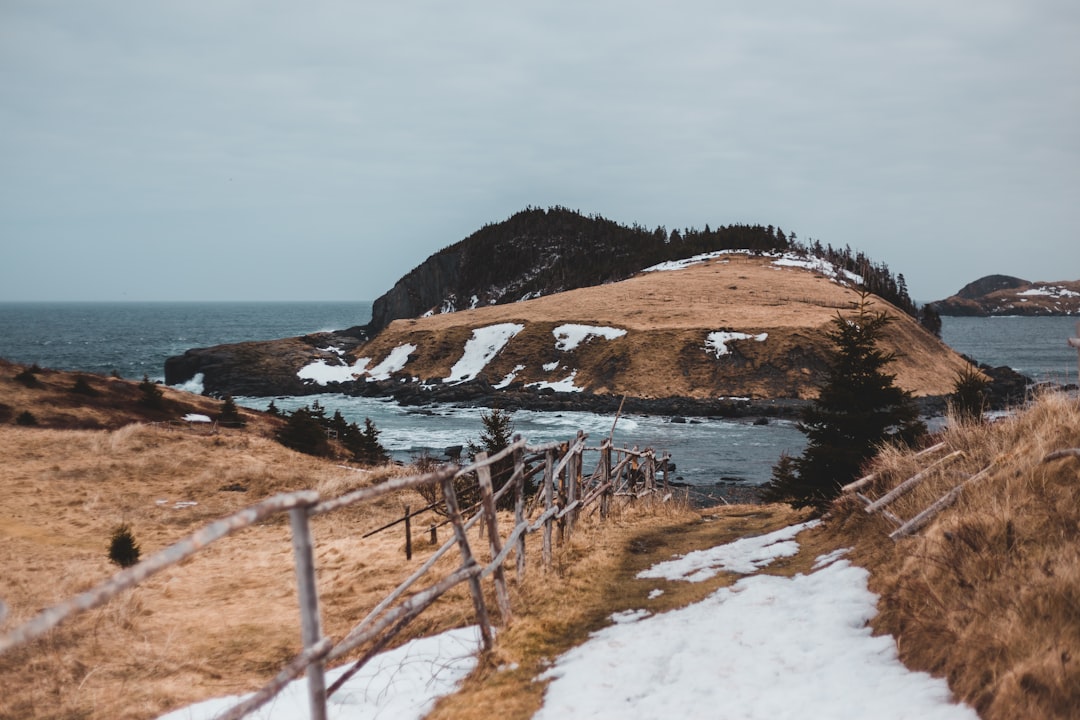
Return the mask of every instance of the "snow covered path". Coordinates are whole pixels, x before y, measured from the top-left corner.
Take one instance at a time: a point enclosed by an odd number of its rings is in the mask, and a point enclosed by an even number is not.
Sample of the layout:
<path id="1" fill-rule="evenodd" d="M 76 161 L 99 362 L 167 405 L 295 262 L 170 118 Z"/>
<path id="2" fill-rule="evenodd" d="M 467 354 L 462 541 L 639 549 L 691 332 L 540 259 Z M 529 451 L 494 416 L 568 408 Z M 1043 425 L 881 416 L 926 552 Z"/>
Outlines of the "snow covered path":
<path id="1" fill-rule="evenodd" d="M 573 718 L 652 719 L 660 718 L 791 719 L 978 720 L 974 710 L 952 703 L 946 682 L 908 670 L 899 662 L 892 637 L 873 637 L 865 623 L 875 614 L 876 596 L 866 588 L 867 571 L 841 559 L 828 558 L 816 572 L 791 578 L 762 575 L 748 577 L 694 605 L 655 616 L 629 616 L 594 634 L 589 641 L 563 655 L 545 675 L 553 679 L 536 720 Z"/>
<path id="2" fill-rule="evenodd" d="M 613 616 L 614 624 L 593 634 L 588 641 L 562 655 L 540 679 L 551 679 L 536 720 L 570 720 L 581 718 L 632 720 L 719 718 L 726 720 L 846 720 L 978 720 L 974 710 L 951 701 L 946 681 L 909 670 L 899 662 L 893 637 L 873 637 L 867 624 L 876 612 L 877 597 L 867 588 L 868 572 L 844 559 L 842 550 L 820 558 L 810 574 L 791 577 L 751 575 L 691 606 L 653 616 L 644 610 Z M 470 628 L 418 640 L 376 659 L 342 696 L 331 701 L 331 717 L 419 720 L 441 695 L 452 692 L 474 665 L 479 633 Z M 796 534 L 817 523 L 803 523 L 762 536 L 747 538 L 655 565 L 638 577 L 697 581 L 714 572 L 753 572 L 775 559 L 797 553 Z M 305 684 L 301 679 L 256 717 L 266 720 L 297 720 L 307 717 Z M 169 720 L 202 720 L 232 704 L 236 698 L 211 700 L 169 715 Z"/>

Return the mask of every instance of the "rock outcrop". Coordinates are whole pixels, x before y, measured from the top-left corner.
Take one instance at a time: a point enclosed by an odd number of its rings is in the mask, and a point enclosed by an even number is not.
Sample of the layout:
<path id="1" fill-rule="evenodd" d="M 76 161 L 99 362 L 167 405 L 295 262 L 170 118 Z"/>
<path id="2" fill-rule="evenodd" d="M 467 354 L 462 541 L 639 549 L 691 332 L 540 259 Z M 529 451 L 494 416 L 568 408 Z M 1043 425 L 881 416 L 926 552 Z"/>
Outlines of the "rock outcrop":
<path id="1" fill-rule="evenodd" d="M 1080 315 L 1080 281 L 1034 282 L 1006 275 L 990 275 L 968 284 L 954 295 L 931 304 L 941 315 L 954 316 L 1015 316 Z"/>

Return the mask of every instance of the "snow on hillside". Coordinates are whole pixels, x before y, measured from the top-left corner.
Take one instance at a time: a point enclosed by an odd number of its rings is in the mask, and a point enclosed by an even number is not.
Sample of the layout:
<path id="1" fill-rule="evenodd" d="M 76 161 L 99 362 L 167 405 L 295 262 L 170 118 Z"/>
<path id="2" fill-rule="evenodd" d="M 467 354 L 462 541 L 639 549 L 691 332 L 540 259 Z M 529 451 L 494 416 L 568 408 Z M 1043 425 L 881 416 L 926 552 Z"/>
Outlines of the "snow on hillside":
<path id="1" fill-rule="evenodd" d="M 322 386 L 332 382 L 336 383 L 353 381 L 358 376 L 363 374 L 371 360 L 370 358 L 359 358 L 351 365 L 342 363 L 338 364 L 331 364 L 323 359 L 316 360 L 303 367 L 297 372 L 297 376 L 302 380 L 310 381 Z"/>
<path id="2" fill-rule="evenodd" d="M 475 329 L 466 344 L 462 356 L 452 368 L 448 377 L 443 379 L 443 383 L 461 383 L 474 379 L 500 350 L 516 335 L 524 329 L 524 325 L 516 323 L 503 323 Z"/>
<path id="3" fill-rule="evenodd" d="M 1080 297 L 1080 292 L 1076 292 L 1061 286 L 1046 285 L 1032 288 L 1015 293 L 1019 296 L 1059 298 L 1072 297 Z"/>
<path id="4" fill-rule="evenodd" d="M 626 330 L 617 328 L 576 324 L 563 324 L 553 329 L 553 333 L 556 339 L 556 349 L 562 351 L 571 351 L 575 349 L 582 343 L 594 337 L 601 337 L 608 340 L 614 340 L 627 334 Z"/>
<path id="5" fill-rule="evenodd" d="M 540 381 L 526 384 L 526 388 L 535 388 L 541 390 L 549 388 L 557 392 L 583 392 L 584 388 L 578 387 L 573 384 L 579 370 L 574 369 L 570 375 L 558 381 Z"/>
<path id="6" fill-rule="evenodd" d="M 323 359 L 316 360 L 306 365 L 297 372 L 298 378 L 323 386 L 331 382 L 348 382 L 366 377 L 367 381 L 379 381 L 389 379 L 392 374 L 403 369 L 411 353 L 415 352 L 418 346 L 407 343 L 396 347 L 377 365 L 368 370 L 367 365 L 371 362 L 371 358 L 359 358 L 351 366 L 340 359 L 336 364 L 332 364 Z M 325 350 L 338 352 L 339 357 L 342 353 L 336 348 L 325 348 Z"/>
<path id="7" fill-rule="evenodd" d="M 417 345 L 407 343 L 394 348 L 381 363 L 367 371 L 368 379 L 372 381 L 388 380 L 392 374 L 403 369 L 408 360 L 410 354 L 416 351 Z"/>
<path id="8" fill-rule="evenodd" d="M 835 281 L 842 280 L 856 284 L 863 284 L 864 280 L 860 275 L 836 267 L 823 259 L 812 256 L 795 253 L 763 252 L 759 256 L 772 259 L 772 265 L 776 267 L 795 267 L 817 272 Z M 651 272 L 680 270 L 727 255 L 736 254 L 747 254 L 747 250 L 722 250 L 702 254 L 679 260 L 663 262 L 645 269 L 641 272 Z"/>
<path id="9" fill-rule="evenodd" d="M 721 331 L 716 331 L 708 334 L 706 338 L 704 349 L 719 358 L 730 353 L 727 343 L 734 340 L 753 340 L 759 342 L 763 342 L 768 338 L 768 333 L 762 333 L 754 335 L 739 332 Z"/>

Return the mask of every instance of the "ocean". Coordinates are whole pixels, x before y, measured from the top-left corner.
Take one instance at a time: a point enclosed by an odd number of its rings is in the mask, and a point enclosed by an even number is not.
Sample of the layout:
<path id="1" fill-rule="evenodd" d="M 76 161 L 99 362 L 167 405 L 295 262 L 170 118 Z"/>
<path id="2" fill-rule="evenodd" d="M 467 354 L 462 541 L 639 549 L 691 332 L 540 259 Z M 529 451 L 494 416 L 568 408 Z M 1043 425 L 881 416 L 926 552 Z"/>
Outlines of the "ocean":
<path id="1" fill-rule="evenodd" d="M 0 303 L 0 356 L 15 362 L 105 374 L 115 372 L 126 378 L 163 380 L 164 359 L 188 349 L 232 342 L 288 337 L 364 324 L 370 319 L 371 302 L 306 302 L 292 303 Z M 665 416 L 623 416 L 614 426 L 614 442 L 670 452 L 677 467 L 673 476 L 709 496 L 717 496 L 724 487 L 761 484 L 770 478 L 771 469 L 782 453 L 799 454 L 806 442 L 791 420 L 771 420 L 768 425 L 754 425 L 751 420 L 703 418 L 675 424 Z M 992 365 L 1007 365 L 1039 381 L 1076 382 L 1076 352 L 1065 343 L 1075 331 L 1075 318 L 943 318 L 943 340 L 960 352 Z M 441 457 L 447 447 L 478 439 L 481 409 L 446 406 L 404 407 L 390 400 L 324 394 L 316 396 L 274 398 L 278 407 L 292 410 L 316 399 L 331 412 L 339 409 L 348 420 L 359 422 L 369 416 L 381 431 L 380 440 L 396 459 L 406 461 L 425 453 Z M 582 428 L 597 444 L 612 431 L 614 417 L 592 413 L 518 411 L 514 416 L 516 430 L 533 443 L 565 440 Z M 271 398 L 236 398 L 240 404 L 264 410 Z"/>

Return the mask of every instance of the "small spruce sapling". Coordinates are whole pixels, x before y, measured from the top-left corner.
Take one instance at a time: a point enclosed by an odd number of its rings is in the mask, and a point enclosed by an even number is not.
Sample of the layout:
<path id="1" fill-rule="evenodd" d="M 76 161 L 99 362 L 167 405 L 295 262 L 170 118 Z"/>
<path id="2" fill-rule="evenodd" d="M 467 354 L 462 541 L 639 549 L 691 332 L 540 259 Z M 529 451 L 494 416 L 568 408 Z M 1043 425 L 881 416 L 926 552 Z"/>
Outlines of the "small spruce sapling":
<path id="1" fill-rule="evenodd" d="M 111 561 L 123 568 L 129 567 L 139 562 L 141 551 L 139 546 L 135 539 L 131 528 L 126 522 L 113 529 L 109 545 L 108 556 Z"/>
<path id="2" fill-rule="evenodd" d="M 163 392 L 161 388 L 144 374 L 143 380 L 139 383 L 138 388 L 142 394 L 140 401 L 144 406 L 153 409 L 161 409 L 164 405 Z"/>
<path id="3" fill-rule="evenodd" d="M 970 423 L 978 423 L 982 421 L 987 399 L 987 394 L 989 383 L 988 379 L 972 365 L 968 365 L 962 370 L 958 372 L 954 380 L 954 389 L 948 398 L 948 405 L 954 417 L 961 422 Z"/>
<path id="4" fill-rule="evenodd" d="M 238 408 L 231 394 L 224 398 L 219 415 L 219 423 L 224 426 L 229 427 L 242 427 L 246 424 L 239 412 Z"/>

